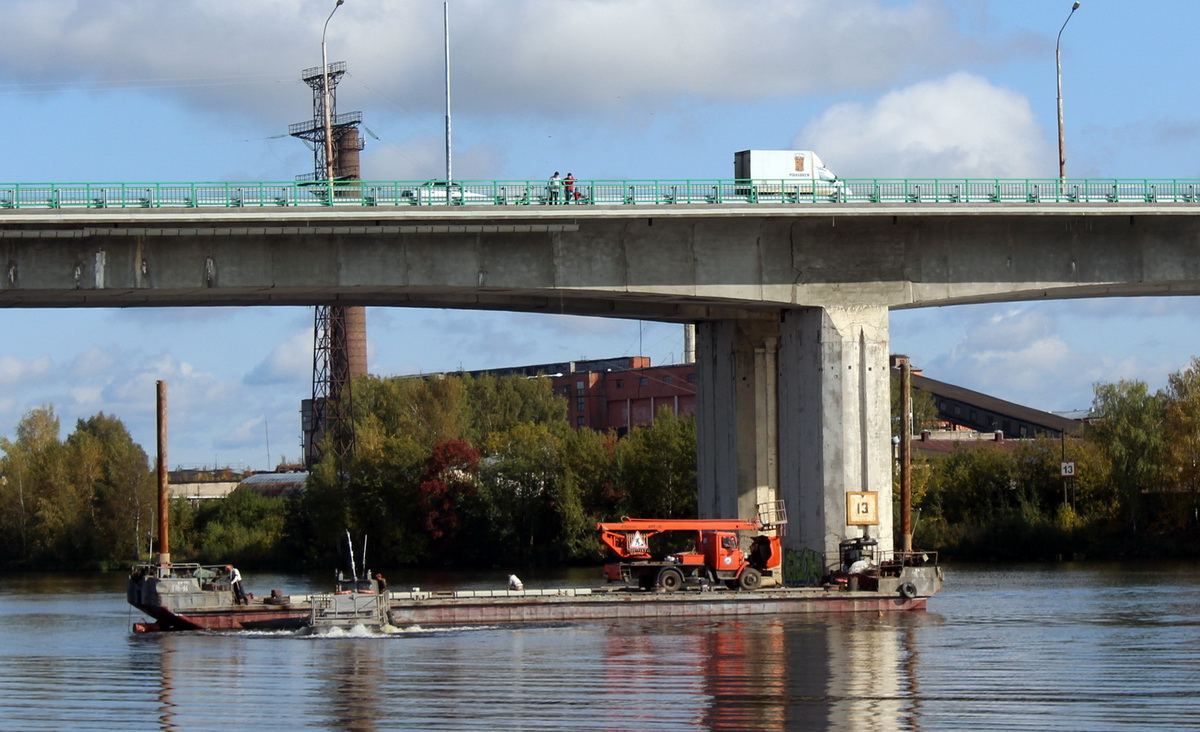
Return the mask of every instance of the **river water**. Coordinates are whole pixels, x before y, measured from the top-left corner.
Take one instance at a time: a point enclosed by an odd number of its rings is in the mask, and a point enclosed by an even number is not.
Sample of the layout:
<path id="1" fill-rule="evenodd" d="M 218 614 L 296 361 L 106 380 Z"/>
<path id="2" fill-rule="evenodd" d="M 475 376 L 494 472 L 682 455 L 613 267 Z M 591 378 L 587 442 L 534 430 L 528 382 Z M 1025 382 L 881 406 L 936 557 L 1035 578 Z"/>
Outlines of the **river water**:
<path id="1" fill-rule="evenodd" d="M 123 575 L 69 576 L 0 575 L 0 730 L 446 729 L 451 730 L 986 730 L 1200 730 L 1200 566 L 1087 565 L 947 568 L 947 588 L 920 614 L 765 618 L 719 623 L 702 619 L 454 629 L 381 635 L 350 632 L 321 637 L 276 633 L 131 634 L 131 623 L 144 618 L 124 605 Z M 423 581 L 425 588 L 498 586 L 504 577 L 455 576 L 391 577 L 392 589 Z M 246 575 L 247 590 L 261 595 L 276 587 L 297 591 L 326 591 L 319 578 Z M 591 584 L 577 576 L 538 577 L 523 576 L 527 587 Z"/>

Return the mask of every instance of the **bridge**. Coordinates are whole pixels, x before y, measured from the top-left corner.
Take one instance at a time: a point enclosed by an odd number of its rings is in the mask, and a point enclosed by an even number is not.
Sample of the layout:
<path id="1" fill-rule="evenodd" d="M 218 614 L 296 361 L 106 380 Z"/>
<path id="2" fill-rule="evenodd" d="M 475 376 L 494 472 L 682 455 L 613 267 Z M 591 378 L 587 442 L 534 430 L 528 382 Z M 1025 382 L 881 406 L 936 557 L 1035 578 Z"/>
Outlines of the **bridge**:
<path id="1" fill-rule="evenodd" d="M 891 309 L 1017 300 L 1200 293 L 1200 181 L 844 181 L 834 190 L 808 192 L 741 181 L 611 182 L 613 202 L 603 181 L 576 181 L 591 194 L 570 205 L 551 205 L 545 182 L 357 183 L 349 186 L 249 183 L 181 184 L 0 184 L 0 241 L 5 255 L 0 307 L 104 307 L 325 304 L 488 309 L 647 319 L 697 323 L 700 511 L 706 517 L 752 516 L 757 503 L 782 497 L 790 507 L 789 548 L 834 552 L 840 539 L 868 532 L 889 549 L 892 541 L 888 314 Z M 872 492 L 877 499 L 878 524 L 858 527 L 848 517 L 847 496 Z"/>

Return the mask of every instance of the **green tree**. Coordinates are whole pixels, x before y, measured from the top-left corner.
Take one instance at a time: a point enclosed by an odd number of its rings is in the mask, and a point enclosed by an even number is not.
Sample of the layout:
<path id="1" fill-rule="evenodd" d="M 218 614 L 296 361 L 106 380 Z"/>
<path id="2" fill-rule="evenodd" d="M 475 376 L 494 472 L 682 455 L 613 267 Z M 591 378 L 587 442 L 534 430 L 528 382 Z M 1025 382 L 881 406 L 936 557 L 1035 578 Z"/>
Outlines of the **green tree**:
<path id="1" fill-rule="evenodd" d="M 71 472 L 81 491 L 92 498 L 89 531 L 93 554 L 102 559 L 125 560 L 138 556 L 140 537 L 150 530 L 154 520 L 156 493 L 154 480 L 145 451 L 133 441 L 120 419 L 100 413 L 85 420 L 78 420 L 75 431 L 67 438 L 66 447 Z"/>
<path id="2" fill-rule="evenodd" d="M 1066 442 L 1066 458 L 1076 463 L 1075 475 L 1069 482 L 1073 510 L 1084 523 L 1105 523 L 1119 518 L 1121 500 L 1112 477 L 1110 463 L 1102 445 L 1094 440 L 1071 438 Z"/>
<path id="3" fill-rule="evenodd" d="M 464 379 L 456 376 L 423 378 L 409 377 L 382 378 L 369 376 L 354 381 L 354 404 L 356 429 L 368 417 L 377 422 L 381 436 L 405 435 L 419 445 L 430 451 L 435 444 L 465 437 L 470 427 L 471 416 Z"/>
<path id="4" fill-rule="evenodd" d="M 617 446 L 619 485 L 628 497 L 622 513 L 634 517 L 657 518 L 688 518 L 696 516 L 697 504 L 696 433 L 694 420 L 691 416 L 680 417 L 664 406 L 651 425 L 635 427 Z"/>
<path id="5" fill-rule="evenodd" d="M 1097 415 L 1086 434 L 1102 446 L 1111 466 L 1113 480 L 1119 493 L 1130 528 L 1136 533 L 1144 521 L 1142 492 L 1158 485 L 1161 477 L 1165 443 L 1162 429 L 1165 398 L 1161 392 L 1151 394 L 1145 382 L 1122 380 L 1114 384 L 1097 384 L 1094 389 L 1093 415 Z"/>
<path id="6" fill-rule="evenodd" d="M 357 528 L 351 525 L 352 508 L 350 499 L 354 486 L 345 484 L 334 455 L 327 452 L 319 463 L 314 465 L 307 479 L 304 493 L 294 501 L 286 504 L 286 531 L 284 543 L 288 554 L 312 566 L 327 566 L 339 556 L 346 530 L 356 533 Z"/>
<path id="7" fill-rule="evenodd" d="M 346 525 L 341 529 L 350 528 L 353 534 L 369 537 L 373 558 L 381 565 L 409 564 L 428 560 L 431 549 L 428 534 L 420 529 L 421 513 L 418 491 L 423 471 L 432 452 L 407 435 L 385 433 L 379 420 L 372 417 L 357 427 L 357 445 L 350 485 L 345 499 Z M 337 536 L 334 543 L 341 544 Z"/>
<path id="8" fill-rule="evenodd" d="M 936 462 L 936 469 L 922 505 L 934 516 L 939 517 L 951 524 L 978 525 L 985 523 L 1009 511 L 1016 505 L 1014 472 L 1012 462 L 997 446 L 989 445 L 968 448 L 959 445 L 947 456 Z"/>
<path id="9" fill-rule="evenodd" d="M 593 555 L 594 516 L 585 510 L 578 470 L 570 466 L 568 445 L 571 441 L 571 433 L 560 425 L 543 422 L 528 422 L 510 427 L 508 431 L 495 433 L 487 440 L 485 464 L 481 471 L 480 480 L 496 522 L 506 530 L 498 536 L 500 552 L 510 547 L 510 558 L 520 563 L 568 562 Z"/>
<path id="10" fill-rule="evenodd" d="M 544 562 L 550 557 L 558 558 L 560 551 L 561 529 L 554 503 L 563 490 L 564 469 L 561 460 L 561 438 L 545 424 L 526 424 L 517 424 L 505 432 L 492 433 L 485 446 L 485 458 L 480 478 L 497 523 L 505 528 L 496 549 L 510 560 L 522 563 L 530 561 Z"/>
<path id="11" fill-rule="evenodd" d="M 1177 489 L 1169 496 L 1163 496 L 1167 503 L 1163 507 L 1168 514 L 1162 517 L 1163 528 L 1180 529 L 1195 523 L 1200 501 L 1200 357 L 1193 357 L 1188 368 L 1169 375 L 1164 408 L 1164 428 L 1168 436 L 1164 446 L 1166 454 L 1164 472 Z"/>
<path id="12" fill-rule="evenodd" d="M 478 377 L 463 376 L 464 384 L 468 393 L 468 401 L 471 418 L 471 428 L 468 437 L 474 444 L 483 445 L 493 433 L 506 431 L 520 424 L 542 424 L 560 432 L 566 432 L 566 403 L 563 398 L 554 394 L 551 381 L 545 378 L 501 377 L 486 375 Z"/>
<path id="13" fill-rule="evenodd" d="M 264 496 L 252 487 L 243 486 L 235 489 L 223 499 L 209 502 L 199 507 L 195 530 L 198 543 L 198 559 L 203 562 L 235 562 L 261 566 L 274 563 L 280 559 L 278 553 L 284 529 L 286 512 L 284 504 L 288 499 Z"/>
<path id="14" fill-rule="evenodd" d="M 588 429 L 568 430 L 563 442 L 563 463 L 578 488 L 585 513 L 599 521 L 610 521 L 619 518 L 629 499 L 628 492 L 620 487 L 617 459 L 618 440 L 613 432 L 604 433 Z M 598 553 L 602 547 L 597 540 L 595 547 Z"/>
<path id="15" fill-rule="evenodd" d="M 6 458 L 6 477 L 9 489 L 15 489 L 16 499 L 13 503 L 18 512 L 14 522 L 21 537 L 19 559 L 25 561 L 76 562 L 83 561 L 87 558 L 79 553 L 80 543 L 87 535 L 87 520 L 90 510 L 90 496 L 82 494 L 75 482 L 69 479 L 63 445 L 59 440 L 60 423 L 52 407 L 44 406 L 27 412 L 17 426 L 15 442 L 2 442 Z"/>

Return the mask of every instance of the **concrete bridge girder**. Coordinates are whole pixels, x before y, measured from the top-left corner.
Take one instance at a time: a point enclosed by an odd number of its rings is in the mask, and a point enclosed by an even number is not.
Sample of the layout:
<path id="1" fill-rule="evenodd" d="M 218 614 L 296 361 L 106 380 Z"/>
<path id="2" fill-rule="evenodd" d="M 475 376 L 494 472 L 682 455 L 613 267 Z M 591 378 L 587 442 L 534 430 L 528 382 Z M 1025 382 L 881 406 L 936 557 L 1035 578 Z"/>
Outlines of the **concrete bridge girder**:
<path id="1" fill-rule="evenodd" d="M 105 306 L 176 304 L 319 303 L 498 308 L 700 321 L 805 306 L 853 306 L 867 304 L 904 307 L 1058 297 L 1200 293 L 1200 210 L 1195 206 L 1131 209 L 1143 214 L 1101 215 L 1102 207 L 1059 206 L 1060 214 L 1000 205 L 988 213 L 963 213 L 964 207 L 910 207 L 901 214 L 883 215 L 883 209 L 796 207 L 623 207 L 616 211 L 564 206 L 570 211 L 496 210 L 356 209 L 107 212 L 0 210 L 0 245 L 6 255 L 6 277 L 0 285 L 0 306 L 71 304 Z"/>

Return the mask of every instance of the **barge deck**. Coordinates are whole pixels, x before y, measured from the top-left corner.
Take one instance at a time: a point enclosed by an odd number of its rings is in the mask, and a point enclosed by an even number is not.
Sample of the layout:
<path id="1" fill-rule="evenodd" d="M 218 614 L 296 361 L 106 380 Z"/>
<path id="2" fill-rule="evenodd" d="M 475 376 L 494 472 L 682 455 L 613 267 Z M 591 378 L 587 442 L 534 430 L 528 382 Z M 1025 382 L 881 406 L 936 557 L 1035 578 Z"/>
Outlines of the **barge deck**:
<path id="1" fill-rule="evenodd" d="M 612 619 L 695 617 L 725 618 L 752 615 L 865 612 L 897 612 L 925 610 L 928 599 L 942 588 L 943 574 L 940 566 L 904 567 L 896 576 L 878 577 L 865 588 L 865 583 L 828 584 L 814 587 L 775 587 L 749 591 L 720 589 L 667 592 L 621 587 L 502 590 L 419 591 L 373 593 L 354 591 L 356 599 L 379 604 L 380 616 L 397 628 L 505 624 L 586 622 Z M 230 590 L 195 577 L 197 565 L 174 565 L 164 568 L 147 565 L 130 575 L 127 601 L 154 621 L 136 625 L 134 630 L 240 630 L 297 629 L 320 624 L 318 609 L 326 606 L 331 594 L 285 595 L 274 590 L 269 597 L 252 599 L 248 604 L 234 604 Z"/>

